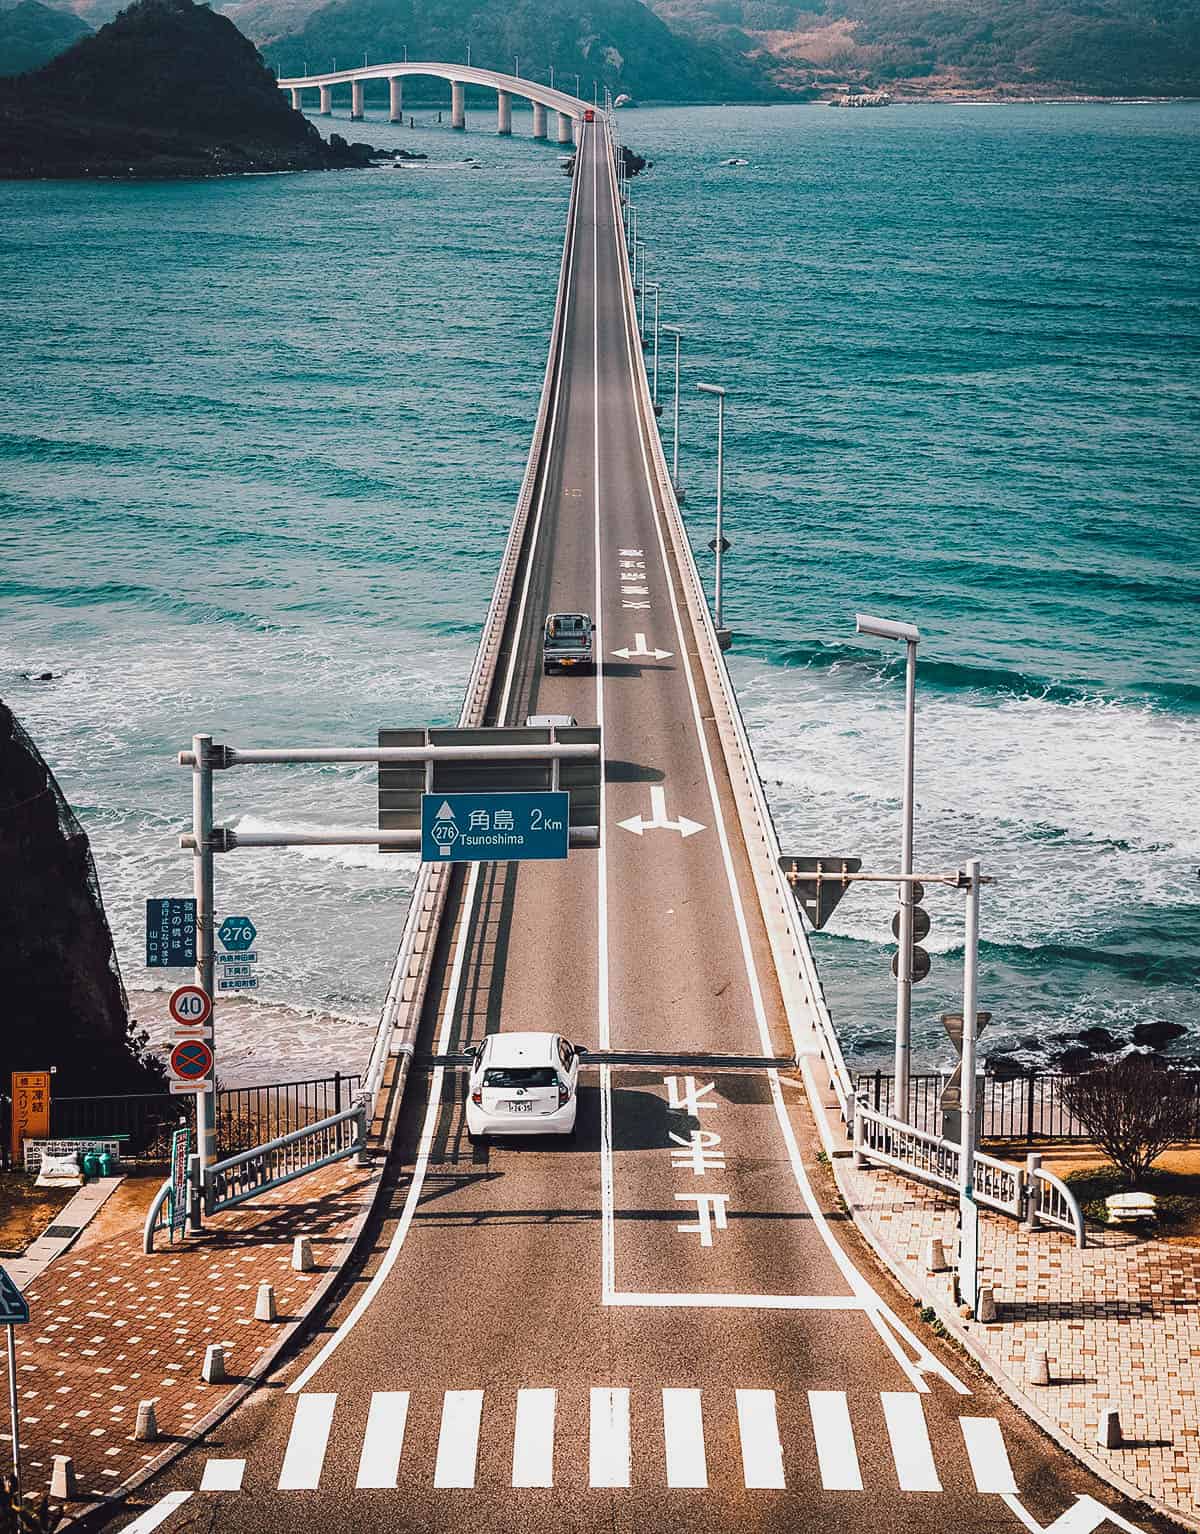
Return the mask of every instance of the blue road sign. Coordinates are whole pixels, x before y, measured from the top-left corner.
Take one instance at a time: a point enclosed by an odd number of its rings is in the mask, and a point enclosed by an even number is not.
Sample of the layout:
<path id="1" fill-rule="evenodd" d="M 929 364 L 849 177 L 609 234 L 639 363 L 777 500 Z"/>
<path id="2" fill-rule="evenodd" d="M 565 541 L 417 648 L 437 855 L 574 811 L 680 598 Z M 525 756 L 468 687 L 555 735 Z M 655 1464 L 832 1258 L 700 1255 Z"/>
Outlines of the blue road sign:
<path id="1" fill-rule="evenodd" d="M 217 935 L 224 948 L 230 952 L 240 953 L 250 950 L 257 935 L 257 929 L 247 916 L 232 916 L 224 919 L 221 923 Z"/>
<path id="2" fill-rule="evenodd" d="M 565 859 L 568 854 L 568 824 L 569 794 L 565 791 L 515 792 L 423 794 L 421 860 L 427 862 L 515 861 Z"/>
<path id="3" fill-rule="evenodd" d="M 11 1325 L 28 1323 L 30 1318 L 28 1303 L 23 1295 L 5 1269 L 0 1266 L 0 1324 Z"/>
<path id="4" fill-rule="evenodd" d="M 151 899 L 146 900 L 146 967 L 176 967 L 193 966 L 196 962 L 196 902 L 193 897 Z"/>

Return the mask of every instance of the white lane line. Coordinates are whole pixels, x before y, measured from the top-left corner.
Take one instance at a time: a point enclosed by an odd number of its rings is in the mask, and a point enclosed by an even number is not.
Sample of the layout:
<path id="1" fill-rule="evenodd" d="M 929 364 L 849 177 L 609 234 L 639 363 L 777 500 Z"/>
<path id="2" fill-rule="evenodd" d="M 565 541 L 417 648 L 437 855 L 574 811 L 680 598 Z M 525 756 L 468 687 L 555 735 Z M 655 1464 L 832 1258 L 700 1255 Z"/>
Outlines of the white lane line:
<path id="1" fill-rule="evenodd" d="M 589 1483 L 591 1487 L 625 1488 L 630 1485 L 631 1464 L 629 1390 L 625 1388 L 591 1388 L 590 1393 L 589 1461 Z"/>
<path id="2" fill-rule="evenodd" d="M 483 1398 L 483 1390 L 445 1391 L 433 1484 L 435 1488 L 470 1488 L 474 1486 Z"/>
<path id="3" fill-rule="evenodd" d="M 760 1295 L 727 1293 L 651 1292 L 614 1292 L 606 1294 L 604 1303 L 618 1307 L 669 1308 L 675 1306 L 686 1308 L 708 1308 L 843 1311 L 865 1310 L 868 1306 L 857 1296 Z"/>
<path id="4" fill-rule="evenodd" d="M 662 1392 L 665 1455 L 668 1486 L 680 1488 L 707 1488 L 708 1482 L 702 1411 L 701 1390 L 664 1388 Z"/>
<path id="5" fill-rule="evenodd" d="M 960 1417 L 959 1420 L 977 1490 L 985 1494 L 1016 1494 L 1018 1489 L 1011 1466 L 999 1421 L 991 1417 Z"/>
<path id="6" fill-rule="evenodd" d="M 793 1175 L 813 1223 L 851 1290 L 871 1303 L 865 1307 L 874 1328 L 912 1384 L 918 1391 L 929 1391 L 924 1372 L 938 1373 L 960 1394 L 969 1395 L 971 1390 L 927 1350 L 887 1307 L 836 1240 L 815 1198 L 791 1127 L 777 1072 L 768 1073 L 774 1108 L 786 1146 Z M 670 572 L 665 535 L 658 505 L 658 496 L 647 453 L 645 433 L 639 430 L 639 443 L 655 529 L 696 730 L 728 884 L 734 908 L 763 1051 L 770 1055 L 772 1048 L 742 898 L 733 864 L 699 704 L 691 658 L 687 650 L 681 614 Z M 629 310 L 622 300 L 626 349 L 633 392 L 639 397 Z M 916 1367 L 904 1353 L 892 1331 L 907 1340 L 920 1361 Z M 615 224 L 620 222 L 614 187 L 609 189 Z M 605 1145 L 602 1139 L 602 1153 L 611 1161 L 611 1140 Z"/>
<path id="7" fill-rule="evenodd" d="M 785 1489 L 782 1449 L 777 1422 L 775 1391 L 760 1389 L 737 1389 L 736 1403 L 745 1487 L 749 1489 Z"/>
<path id="8" fill-rule="evenodd" d="M 278 1482 L 278 1490 L 318 1489 L 337 1398 L 337 1393 L 308 1393 L 298 1396 L 291 1431 Z"/>
<path id="9" fill-rule="evenodd" d="M 149 1534 L 156 1529 L 175 1511 L 187 1501 L 194 1494 L 189 1490 L 169 1492 L 157 1503 L 124 1528 L 123 1534 Z"/>
<path id="10" fill-rule="evenodd" d="M 512 1487 L 553 1487 L 553 1472 L 556 1389 L 518 1389 L 517 1397 L 512 1470 Z"/>
<path id="11" fill-rule="evenodd" d="M 397 1485 L 409 1403 L 409 1391 L 372 1393 L 355 1486 L 360 1489 L 394 1489 Z"/>
<path id="12" fill-rule="evenodd" d="M 901 1392 L 883 1392 L 881 1397 L 899 1488 L 904 1491 L 941 1491 L 941 1484 L 934 1460 L 920 1394 Z"/>
<path id="13" fill-rule="evenodd" d="M 349 1334 L 377 1296 L 393 1268 L 409 1232 L 422 1191 L 441 1102 L 444 1069 L 438 1066 L 430 1077 L 428 1105 L 411 1180 L 401 1216 L 378 1269 L 349 1314 L 288 1389 L 288 1393 L 299 1393 Z M 457 977 L 445 1001 L 443 1026 L 436 1045 L 438 1054 L 447 1052 L 453 1026 L 467 933 L 472 922 L 480 864 L 471 864 L 461 910 L 461 927 L 455 959 Z M 527 569 L 518 614 L 520 627 L 523 623 L 534 555 L 540 534 L 548 476 L 543 472 L 538 494 L 538 507 L 530 540 Z M 579 203 L 576 199 L 571 231 L 564 296 L 563 336 L 569 323 L 574 266 L 575 240 Z M 564 350 L 560 346 L 547 441 L 552 443 L 556 429 L 564 374 Z M 514 678 L 519 647 L 513 645 L 500 711 L 506 709 Z"/>
<path id="14" fill-rule="evenodd" d="M 840 1391 L 811 1391 L 807 1393 L 822 1484 L 825 1490 L 862 1491 L 863 1484 L 846 1394 Z"/>
<path id="15" fill-rule="evenodd" d="M 1118 1529 L 1125 1534 L 1145 1534 L 1140 1527 L 1134 1525 L 1087 1494 L 1080 1494 L 1074 1504 L 1057 1518 L 1052 1524 L 1044 1527 L 1023 1505 L 1016 1495 L 1002 1493 L 1004 1503 L 1030 1534 L 1089 1534 L 1105 1525 Z"/>
<path id="16" fill-rule="evenodd" d="M 235 1492 L 241 1489 L 246 1461 L 242 1459 L 223 1459 L 211 1458 L 206 1461 L 199 1488 L 200 1491 L 227 1492 Z"/>

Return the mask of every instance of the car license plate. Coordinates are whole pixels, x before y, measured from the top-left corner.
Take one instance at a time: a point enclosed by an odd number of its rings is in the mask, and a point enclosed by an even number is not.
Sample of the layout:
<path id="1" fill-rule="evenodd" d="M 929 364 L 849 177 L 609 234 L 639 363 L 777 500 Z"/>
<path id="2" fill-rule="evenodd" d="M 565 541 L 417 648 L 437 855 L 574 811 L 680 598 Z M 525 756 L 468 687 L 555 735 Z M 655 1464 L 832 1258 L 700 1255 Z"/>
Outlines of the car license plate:
<path id="1" fill-rule="evenodd" d="M 533 1106 L 532 1101 L 526 1100 L 513 1100 L 508 1103 L 509 1110 L 516 1113 L 525 1112 L 531 1112 Z"/>

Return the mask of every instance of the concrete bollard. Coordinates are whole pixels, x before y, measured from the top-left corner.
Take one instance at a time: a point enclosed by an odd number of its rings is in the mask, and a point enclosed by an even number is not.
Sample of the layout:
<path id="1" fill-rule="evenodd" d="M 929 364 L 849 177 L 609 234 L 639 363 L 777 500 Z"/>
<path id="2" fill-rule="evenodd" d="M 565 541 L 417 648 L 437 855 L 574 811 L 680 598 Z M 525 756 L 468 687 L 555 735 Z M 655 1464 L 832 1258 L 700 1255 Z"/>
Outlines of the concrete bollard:
<path id="1" fill-rule="evenodd" d="M 157 1440 L 159 1436 L 156 1414 L 155 1400 L 142 1400 L 138 1405 L 134 1439 L 143 1442 L 152 1442 Z"/>
<path id="2" fill-rule="evenodd" d="M 997 1313 L 993 1289 L 989 1286 L 982 1285 L 979 1287 L 976 1314 L 976 1319 L 981 1323 L 988 1324 L 996 1321 Z"/>
<path id="3" fill-rule="evenodd" d="M 1098 1426 L 1097 1439 L 1098 1446 L 1110 1449 L 1121 1448 L 1123 1441 L 1122 1428 L 1118 1409 L 1114 1407 L 1102 1408 Z"/>
<path id="4" fill-rule="evenodd" d="M 294 1237 L 292 1259 L 292 1269 L 301 1272 L 308 1272 L 313 1270 L 315 1266 L 312 1248 L 311 1239 L 306 1235 Z"/>
<path id="5" fill-rule="evenodd" d="M 50 1488 L 50 1498 L 60 1501 L 69 1501 L 77 1499 L 78 1489 L 73 1459 L 66 1455 L 54 1455 Z"/>
<path id="6" fill-rule="evenodd" d="M 1048 1353 L 1044 1350 L 1036 1350 L 1033 1355 L 1030 1379 L 1031 1383 L 1037 1385 L 1049 1385 L 1051 1381 L 1049 1368 Z"/>
<path id="7" fill-rule="evenodd" d="M 946 1259 L 944 1244 L 941 1238 L 935 1237 L 928 1237 L 925 1243 L 925 1254 L 924 1263 L 926 1271 L 932 1274 L 946 1271 L 949 1266 Z"/>
<path id="8" fill-rule="evenodd" d="M 258 1286 L 255 1309 L 255 1320 L 274 1323 L 278 1318 L 273 1287 L 268 1281 L 262 1281 Z"/>
<path id="9" fill-rule="evenodd" d="M 220 1383 L 226 1381 L 224 1347 L 218 1344 L 207 1345 L 202 1370 L 202 1379 L 207 1383 Z"/>

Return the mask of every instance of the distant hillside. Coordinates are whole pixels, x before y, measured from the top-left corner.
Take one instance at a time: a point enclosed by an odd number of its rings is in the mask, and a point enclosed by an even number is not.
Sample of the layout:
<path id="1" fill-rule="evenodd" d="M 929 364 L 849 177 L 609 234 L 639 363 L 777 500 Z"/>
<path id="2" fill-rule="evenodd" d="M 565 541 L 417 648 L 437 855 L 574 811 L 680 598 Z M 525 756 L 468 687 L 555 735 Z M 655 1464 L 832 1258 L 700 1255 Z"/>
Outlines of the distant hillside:
<path id="1" fill-rule="evenodd" d="M 0 10 L 0 76 L 11 76 L 40 67 L 91 31 L 88 25 L 72 14 L 43 4 L 38 0 L 23 0 L 15 6 Z"/>
<path id="2" fill-rule="evenodd" d="M 192 0 L 138 0 L 113 21 L 36 72 L 0 82 L 0 177 L 183 176 L 230 174 L 254 170 L 323 169 L 366 162 L 370 149 L 327 143 L 301 114 L 292 110 L 255 49 L 231 22 Z"/>
<path id="3" fill-rule="evenodd" d="M 783 0 L 652 0 L 655 9 L 670 25 L 697 38 L 763 57 L 777 83 L 790 87 L 816 85 L 826 92 L 850 85 L 884 85 L 901 95 L 928 96 L 962 93 L 1007 94 L 1200 95 L 1200 6 L 1193 0 L 830 0 L 798 4 Z"/>
<path id="4" fill-rule="evenodd" d="M 327 68 L 335 57 L 345 66 L 367 56 L 383 61 L 407 57 L 465 61 L 469 43 L 472 64 L 511 72 L 517 55 L 522 73 L 545 81 L 553 64 L 558 82 L 574 92 L 577 70 L 582 94 L 590 98 L 595 80 L 602 94 L 605 85 L 644 101 L 756 100 L 778 94 L 760 63 L 733 47 L 678 36 L 640 0 L 592 0 L 584 8 L 575 0 L 337 0 L 310 14 L 297 32 L 281 35 L 295 15 L 297 0 L 234 0 L 226 9 L 265 40 L 270 61 L 282 75 Z"/>

